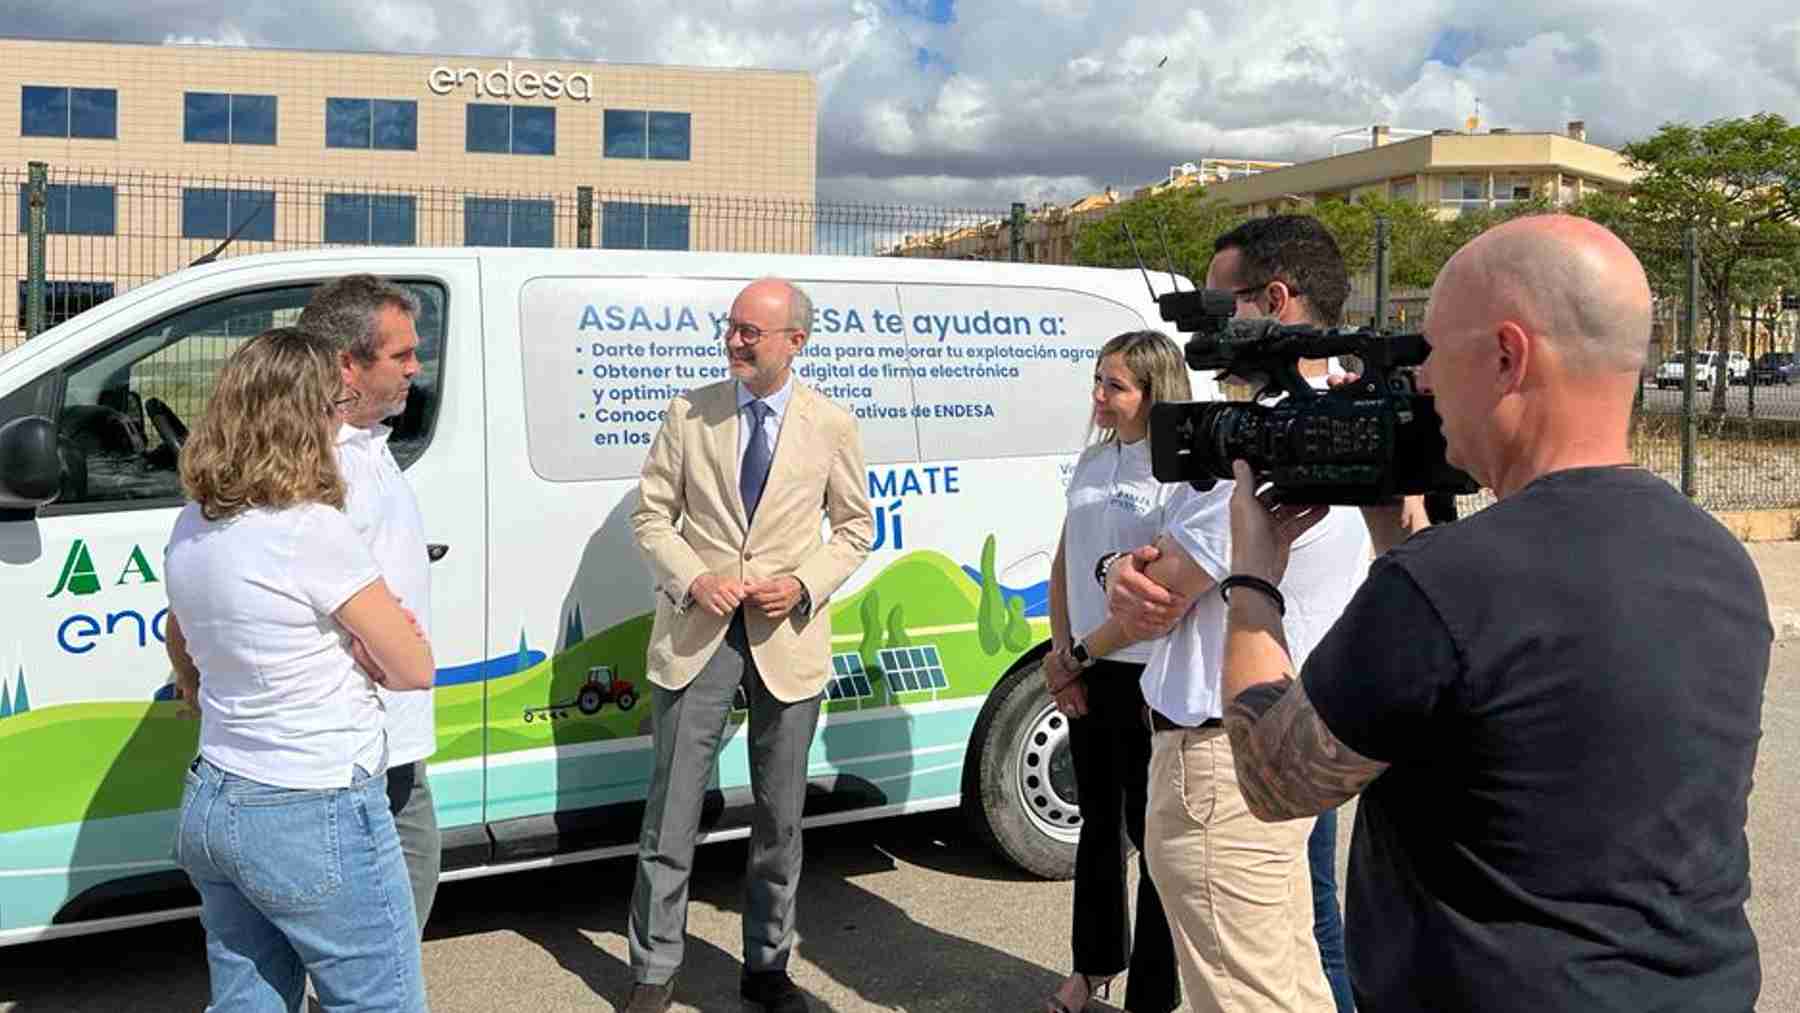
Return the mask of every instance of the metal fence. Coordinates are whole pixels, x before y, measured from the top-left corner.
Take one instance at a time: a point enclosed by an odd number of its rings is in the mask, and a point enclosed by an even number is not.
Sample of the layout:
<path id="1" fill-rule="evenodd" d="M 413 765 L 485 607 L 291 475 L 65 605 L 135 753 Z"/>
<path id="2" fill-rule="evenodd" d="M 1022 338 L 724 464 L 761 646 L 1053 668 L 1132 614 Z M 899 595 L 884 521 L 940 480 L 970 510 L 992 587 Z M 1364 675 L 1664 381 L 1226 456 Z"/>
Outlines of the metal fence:
<path id="1" fill-rule="evenodd" d="M 1702 506 L 1716 511 L 1800 507 L 1800 364 L 1795 354 L 1800 318 L 1790 299 L 1734 313 L 1730 326 L 1720 329 L 1707 313 L 1699 283 L 1699 244 L 1690 240 L 1679 250 L 1638 250 L 1640 257 L 1677 255 L 1686 268 L 1686 290 L 1654 300 L 1652 330 L 1632 414 L 1631 447 L 1635 462 L 1670 481 Z M 1427 290 L 1388 291 L 1385 275 L 1387 262 L 1386 229 L 1376 229 L 1373 271 L 1356 278 L 1346 309 L 1347 323 L 1415 331 L 1422 323 Z M 1486 490 L 1459 503 L 1463 513 L 1493 502 Z"/>
<path id="2" fill-rule="evenodd" d="M 307 179 L 173 176 L 138 172 L 64 169 L 38 164 L 42 185 L 41 230 L 31 231 L 32 167 L 0 168 L 0 190 L 13 199 L 0 200 L 0 352 L 102 300 L 188 265 L 230 240 L 219 257 L 278 250 L 380 244 L 431 246 L 493 245 L 549 248 L 669 249 L 809 254 L 880 255 L 901 247 L 912 237 L 950 234 L 1007 217 L 1009 211 L 804 201 L 762 196 L 633 192 L 578 186 L 559 192 L 419 188 Z M 34 252 L 42 265 L 42 326 L 32 329 L 29 283 Z"/>
<path id="3" fill-rule="evenodd" d="M 633 193 L 580 186 L 564 192 L 532 193 L 398 187 L 299 179 L 192 178 L 129 172 L 62 170 L 38 164 L 0 171 L 0 187 L 19 196 L 0 202 L 0 351 L 104 299 L 183 267 L 204 256 L 379 243 L 428 246 L 494 245 L 1066 260 L 1068 242 L 1032 244 L 1023 203 L 1001 210 L 811 202 L 724 194 Z M 1800 363 L 1795 362 L 1796 313 L 1746 313 L 1722 334 L 1706 319 L 1696 287 L 1660 303 L 1648 361 L 1633 413 L 1633 454 L 1708 509 L 1800 507 Z M 1372 271 L 1358 274 L 1346 310 L 1346 323 L 1409 330 L 1421 325 L 1427 291 L 1388 288 L 1386 229 L 1375 229 Z M 249 328 L 269 318 L 257 310 L 237 324 Z M 1486 495 L 1466 498 L 1465 511 L 1488 503 Z M 1690 278 L 1699 254 L 1688 252 Z"/>

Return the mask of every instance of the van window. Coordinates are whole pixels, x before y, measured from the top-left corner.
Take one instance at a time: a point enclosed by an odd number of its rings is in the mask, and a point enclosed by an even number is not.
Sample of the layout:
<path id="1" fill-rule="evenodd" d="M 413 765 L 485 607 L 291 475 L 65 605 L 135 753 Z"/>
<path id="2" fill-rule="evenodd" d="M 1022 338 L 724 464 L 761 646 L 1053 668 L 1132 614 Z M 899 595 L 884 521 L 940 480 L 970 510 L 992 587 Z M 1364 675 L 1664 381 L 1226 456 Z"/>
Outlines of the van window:
<path id="1" fill-rule="evenodd" d="M 317 286 L 306 284 L 237 293 L 183 310 L 111 343 L 65 369 L 56 420 L 65 463 L 64 491 L 45 514 L 136 506 L 164 506 L 183 499 L 176 463 L 177 448 L 204 414 L 218 370 L 241 342 L 268 328 L 294 324 Z M 419 456 L 428 441 L 440 389 L 445 295 L 441 285 L 408 283 L 423 303 L 419 321 L 421 369 L 404 415 L 388 421 L 396 430 L 389 444 L 403 469 Z"/>

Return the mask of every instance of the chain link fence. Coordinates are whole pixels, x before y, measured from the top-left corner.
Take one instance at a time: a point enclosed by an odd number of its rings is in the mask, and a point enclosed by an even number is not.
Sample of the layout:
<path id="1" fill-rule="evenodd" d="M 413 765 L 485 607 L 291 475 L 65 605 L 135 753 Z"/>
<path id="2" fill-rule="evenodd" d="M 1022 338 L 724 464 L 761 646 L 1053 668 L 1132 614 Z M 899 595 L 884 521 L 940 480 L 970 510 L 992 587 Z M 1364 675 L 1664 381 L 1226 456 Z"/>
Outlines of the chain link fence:
<path id="1" fill-rule="evenodd" d="M 429 246 L 488 246 L 727 251 L 805 254 L 880 255 L 901 246 L 912 237 L 955 233 L 1009 215 L 1000 210 L 815 202 L 746 195 L 645 193 L 578 186 L 562 193 L 403 187 L 300 179 L 177 176 L 123 171 L 71 170 L 40 166 L 41 188 L 32 187 L 32 168 L 0 168 L 0 188 L 10 199 L 0 201 L 0 352 L 112 296 L 180 269 L 224 246 L 220 258 L 269 251 L 377 244 Z M 41 317 L 34 329 L 30 299 L 33 255 L 42 263 Z M 40 193 L 39 230 L 32 232 L 32 193 Z"/>
<path id="2" fill-rule="evenodd" d="M 392 187 L 298 179 L 199 178 L 116 171 L 64 170 L 38 164 L 0 170 L 0 187 L 17 197 L 0 203 L 0 352 L 100 302 L 208 256 L 366 244 L 700 250 L 872 256 L 889 255 L 1069 262 L 1072 243 L 1035 242 L 1022 203 L 1005 210 L 792 201 L 743 195 L 634 193 L 584 187 L 544 193 Z M 1697 289 L 1659 300 L 1632 422 L 1632 448 L 1638 463 L 1673 482 L 1705 508 L 1725 510 L 1800 507 L 1800 364 L 1795 357 L 1797 312 L 1776 306 L 1747 308 L 1722 328 L 1711 319 Z M 1355 276 L 1344 323 L 1413 331 L 1422 324 L 1428 289 L 1387 287 L 1387 231 L 1377 227 L 1372 239 L 1374 268 Z M 281 321 L 254 307 L 218 323 L 220 339 Z M 1491 502 L 1486 493 L 1463 500 L 1463 513 Z M 1692 275 L 1698 253 L 1684 252 Z"/>

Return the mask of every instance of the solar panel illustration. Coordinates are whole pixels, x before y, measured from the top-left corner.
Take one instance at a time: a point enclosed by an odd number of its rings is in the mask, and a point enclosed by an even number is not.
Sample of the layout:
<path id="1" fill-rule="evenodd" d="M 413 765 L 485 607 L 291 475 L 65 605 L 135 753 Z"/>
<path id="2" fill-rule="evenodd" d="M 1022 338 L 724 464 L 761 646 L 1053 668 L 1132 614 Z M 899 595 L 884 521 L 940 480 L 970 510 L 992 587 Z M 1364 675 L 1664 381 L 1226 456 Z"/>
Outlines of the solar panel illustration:
<path id="1" fill-rule="evenodd" d="M 936 645 L 882 649 L 878 655 L 882 671 L 887 678 L 892 692 L 908 692 L 942 690 L 948 687 L 947 679 Z"/>

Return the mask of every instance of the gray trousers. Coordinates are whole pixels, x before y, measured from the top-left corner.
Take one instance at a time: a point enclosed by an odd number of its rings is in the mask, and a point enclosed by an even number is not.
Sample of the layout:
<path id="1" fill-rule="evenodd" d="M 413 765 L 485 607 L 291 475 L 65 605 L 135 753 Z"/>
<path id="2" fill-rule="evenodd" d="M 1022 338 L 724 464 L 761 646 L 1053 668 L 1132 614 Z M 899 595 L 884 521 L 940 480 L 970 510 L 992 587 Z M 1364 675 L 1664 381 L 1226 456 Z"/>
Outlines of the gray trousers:
<path id="1" fill-rule="evenodd" d="M 796 895 L 802 867 L 801 819 L 806 787 L 807 757 L 821 708 L 822 694 L 788 705 L 768 694 L 749 652 L 741 609 L 729 628 L 724 643 L 688 686 L 677 692 L 653 686 L 653 738 L 655 761 L 638 848 L 637 874 L 629 917 L 628 944 L 634 979 L 657 985 L 672 979 L 682 962 L 686 932 L 688 887 L 704 795 L 715 766 L 735 690 L 742 684 L 750 707 L 748 748 L 755 809 L 745 877 L 746 896 L 742 921 L 744 968 L 751 972 L 785 970 L 793 946 Z"/>
<path id="2" fill-rule="evenodd" d="M 417 921 L 421 937 L 437 892 L 441 860 L 441 837 L 426 771 L 426 762 L 421 760 L 410 764 L 403 764 L 390 768 L 387 775 L 387 788 L 390 810 L 394 818 L 412 890 Z"/>

